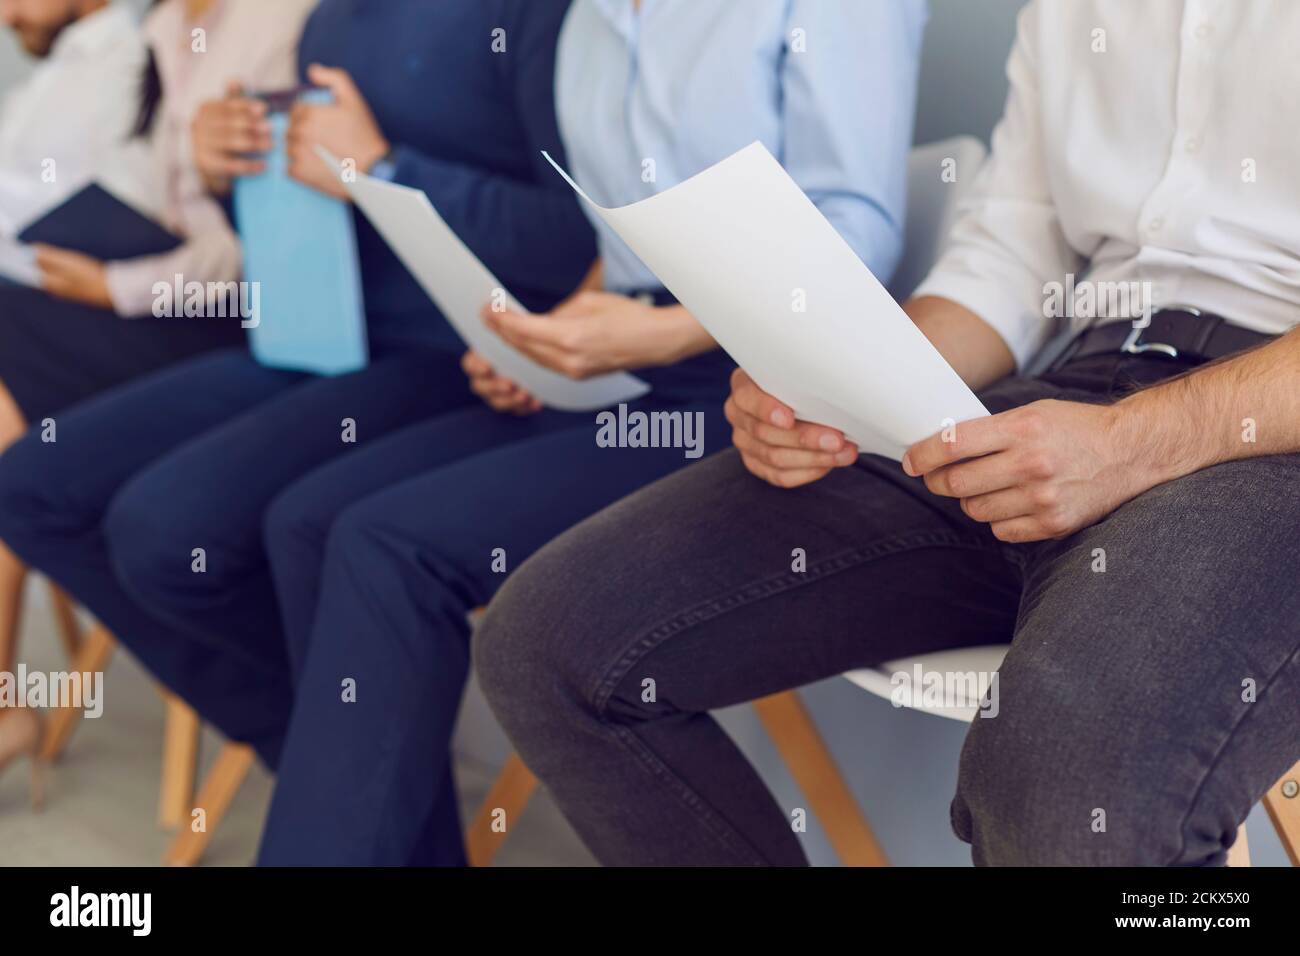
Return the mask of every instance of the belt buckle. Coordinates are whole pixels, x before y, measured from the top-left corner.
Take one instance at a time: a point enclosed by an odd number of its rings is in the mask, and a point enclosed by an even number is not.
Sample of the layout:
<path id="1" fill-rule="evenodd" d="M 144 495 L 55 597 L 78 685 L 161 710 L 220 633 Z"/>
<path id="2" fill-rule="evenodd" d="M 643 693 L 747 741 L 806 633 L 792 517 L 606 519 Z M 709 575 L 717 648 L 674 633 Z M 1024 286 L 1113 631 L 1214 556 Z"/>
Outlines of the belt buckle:
<path id="1" fill-rule="evenodd" d="M 1139 355 L 1151 352 L 1162 354 L 1174 359 L 1178 358 L 1180 353 L 1177 348 L 1170 344 L 1157 342 L 1142 342 L 1143 333 L 1152 325 L 1149 320 L 1145 325 L 1134 324 L 1120 351 L 1127 354 Z M 1169 311 L 1186 313 L 1200 316 L 1201 312 L 1197 309 L 1189 307 L 1159 309 L 1152 313 L 1151 317 Z"/>

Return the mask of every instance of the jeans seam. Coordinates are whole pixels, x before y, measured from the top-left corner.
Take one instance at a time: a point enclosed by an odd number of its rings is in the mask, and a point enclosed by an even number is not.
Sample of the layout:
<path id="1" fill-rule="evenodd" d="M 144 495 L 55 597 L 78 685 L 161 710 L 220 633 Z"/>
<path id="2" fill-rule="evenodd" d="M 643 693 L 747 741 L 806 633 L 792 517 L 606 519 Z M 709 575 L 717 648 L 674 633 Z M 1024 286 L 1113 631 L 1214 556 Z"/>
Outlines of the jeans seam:
<path id="1" fill-rule="evenodd" d="M 1254 707 L 1248 706 L 1227 732 L 1196 787 L 1182 819 L 1179 824 L 1180 844 L 1179 850 L 1174 860 L 1182 860 L 1187 848 L 1187 829 L 1189 821 L 1226 750 L 1248 718 L 1254 714 Z M 1283 671 L 1300 661 L 1300 644 L 1295 644 L 1282 662 L 1268 677 L 1260 689 L 1257 700 L 1261 700 Z"/>
<path id="2" fill-rule="evenodd" d="M 930 547 L 949 547 L 997 552 L 989 544 L 947 529 L 908 532 L 881 539 L 867 546 L 844 551 L 812 566 L 805 572 L 790 572 L 742 585 L 723 597 L 706 601 L 644 632 L 604 673 L 588 695 L 591 706 L 617 739 L 654 775 L 666 781 L 679 800 L 705 823 L 709 831 L 728 849 L 736 849 L 737 838 L 752 860 L 761 863 L 766 862 L 753 846 L 714 812 L 701 797 L 662 761 L 629 728 L 605 722 L 608 702 L 618 684 L 634 665 L 666 640 L 694 626 L 757 601 L 818 581 L 884 556 Z"/>

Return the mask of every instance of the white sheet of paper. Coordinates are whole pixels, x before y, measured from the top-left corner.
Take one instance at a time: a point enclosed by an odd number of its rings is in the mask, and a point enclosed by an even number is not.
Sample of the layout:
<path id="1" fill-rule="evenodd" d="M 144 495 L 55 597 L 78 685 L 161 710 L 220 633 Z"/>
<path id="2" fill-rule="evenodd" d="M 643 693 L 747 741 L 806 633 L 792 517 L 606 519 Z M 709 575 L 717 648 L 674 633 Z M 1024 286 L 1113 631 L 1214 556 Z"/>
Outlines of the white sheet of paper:
<path id="1" fill-rule="evenodd" d="M 483 323 L 480 310 L 502 292 L 508 309 L 527 313 L 437 213 L 424 192 L 361 175 L 346 185 L 352 198 L 470 348 L 549 407 L 565 411 L 593 411 L 633 400 L 651 391 L 648 384 L 628 373 L 613 373 L 577 381 L 542 366 L 509 345 Z M 322 158 L 338 167 L 330 155 L 322 151 Z"/>
<path id="2" fill-rule="evenodd" d="M 900 460 L 907 447 L 956 423 L 989 413 L 767 149 L 758 141 L 681 184 L 635 204 L 615 209 L 600 207 L 547 155 L 552 164 L 760 387 L 792 407 L 800 419 L 839 428 L 864 451 Z"/>

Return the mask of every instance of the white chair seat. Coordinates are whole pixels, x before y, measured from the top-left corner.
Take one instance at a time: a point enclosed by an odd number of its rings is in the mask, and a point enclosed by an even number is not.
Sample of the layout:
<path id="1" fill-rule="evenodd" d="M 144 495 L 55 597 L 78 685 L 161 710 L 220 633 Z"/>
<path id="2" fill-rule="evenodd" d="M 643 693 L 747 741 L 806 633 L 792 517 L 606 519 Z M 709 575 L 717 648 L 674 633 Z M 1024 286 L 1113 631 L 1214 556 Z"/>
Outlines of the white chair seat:
<path id="1" fill-rule="evenodd" d="M 894 681 L 894 675 L 904 673 L 911 677 L 915 687 L 917 673 L 923 681 L 926 674 L 969 673 L 991 675 L 998 669 L 1008 649 L 1008 644 L 948 650 L 886 662 L 879 667 L 847 672 L 844 677 L 864 690 L 891 701 L 899 684 Z M 978 698 L 968 699 L 971 695 L 959 694 L 940 706 L 927 705 L 922 701 L 914 701 L 907 705 L 909 708 L 964 722 L 973 720 L 980 704 Z"/>

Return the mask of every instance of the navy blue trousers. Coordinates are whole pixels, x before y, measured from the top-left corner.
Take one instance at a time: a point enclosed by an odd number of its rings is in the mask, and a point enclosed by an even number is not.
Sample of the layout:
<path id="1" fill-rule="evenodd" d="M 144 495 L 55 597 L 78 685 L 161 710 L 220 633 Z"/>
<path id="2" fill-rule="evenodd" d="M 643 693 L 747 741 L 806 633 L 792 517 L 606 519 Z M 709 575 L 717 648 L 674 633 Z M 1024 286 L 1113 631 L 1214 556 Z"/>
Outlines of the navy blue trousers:
<path id="1" fill-rule="evenodd" d="M 291 705 L 289 668 L 263 542 L 263 516 L 272 499 L 295 480 L 332 460 L 346 458 L 398 427 L 474 401 L 455 353 L 414 348 L 375 359 L 367 369 L 333 379 L 261 368 L 243 349 L 213 353 L 121 387 L 57 416 L 57 440 L 47 444 L 35 429 L 0 457 L 0 537 L 28 563 L 62 584 L 129 648 L 154 675 L 230 738 L 252 744 L 269 767 L 277 764 Z M 347 441 L 345 418 L 355 423 L 355 442 Z"/>
<path id="2" fill-rule="evenodd" d="M 447 769 L 449 744 L 469 669 L 469 611 L 487 603 L 509 573 L 557 534 L 628 494 L 691 463 L 681 448 L 599 447 L 595 415 L 552 412 L 520 419 L 477 406 L 404 429 L 304 478 L 277 498 L 267 514 L 267 541 L 296 675 L 295 704 L 260 854 L 263 865 L 398 865 L 413 858 L 413 847 L 432 834 L 449 834 L 458 823 L 455 792 Z M 702 414 L 704 454 L 727 447 L 730 432 L 718 401 L 660 400 L 632 404 L 632 409 Z M 442 863 L 463 862 L 460 839 L 448 839 L 428 852 Z M 627 560 L 637 562 L 636 542 L 629 542 Z"/>

